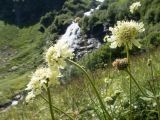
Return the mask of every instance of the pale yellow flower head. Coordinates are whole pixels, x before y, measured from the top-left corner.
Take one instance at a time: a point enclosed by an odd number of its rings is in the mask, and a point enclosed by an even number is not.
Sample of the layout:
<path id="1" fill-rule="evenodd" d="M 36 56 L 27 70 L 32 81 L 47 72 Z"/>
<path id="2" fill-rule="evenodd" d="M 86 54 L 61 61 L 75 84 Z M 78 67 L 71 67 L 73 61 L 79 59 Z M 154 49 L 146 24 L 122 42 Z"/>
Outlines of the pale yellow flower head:
<path id="1" fill-rule="evenodd" d="M 73 50 L 69 48 L 68 44 L 62 41 L 58 41 L 55 45 L 50 47 L 47 51 L 45 55 L 45 57 L 46 61 L 51 69 L 59 68 L 63 68 L 66 64 L 65 59 L 69 58 L 69 59 L 73 58 Z"/>
<path id="2" fill-rule="evenodd" d="M 137 12 L 138 8 L 142 5 L 141 4 L 140 2 L 137 2 L 133 3 L 130 7 L 130 12 L 133 14 L 136 10 Z"/>
<path id="3" fill-rule="evenodd" d="M 35 93 L 34 95 L 32 90 L 31 92 L 28 93 L 25 99 L 26 102 L 28 103 L 32 101 L 35 97 Z"/>
<path id="4" fill-rule="evenodd" d="M 28 87 L 24 90 L 28 90 L 31 91 L 27 93 L 29 94 L 26 96 L 26 102 L 28 102 L 33 99 L 36 95 L 38 95 L 42 93 L 42 90 L 47 88 L 46 83 L 49 87 L 52 83 L 53 86 L 53 84 L 57 84 L 58 83 L 57 76 L 60 74 L 58 69 L 56 69 L 53 71 L 52 72 L 49 68 L 45 68 L 41 67 L 43 68 L 38 68 L 33 74 L 31 79 L 27 86 Z"/>
<path id="5" fill-rule="evenodd" d="M 137 22 L 130 20 L 132 21 L 118 21 L 116 25 L 115 24 L 114 28 L 110 27 L 109 29 L 112 33 L 113 34 L 109 37 L 107 37 L 107 41 L 110 42 L 111 42 L 111 43 L 110 47 L 113 48 L 124 46 L 128 45 L 127 46 L 130 48 L 128 49 L 132 49 L 132 45 L 134 45 L 138 47 L 139 49 L 141 46 L 138 40 L 137 39 L 138 34 L 144 31 L 145 31 L 144 26 L 145 25 L 141 22 L 142 23 L 137 23 Z"/>
<path id="6" fill-rule="evenodd" d="M 32 92 L 32 94 L 37 95 L 41 93 L 42 92 L 42 88 L 44 87 L 47 82 L 47 78 L 51 78 L 50 77 L 52 74 L 49 68 L 38 68 L 35 72 L 35 74 L 34 72 L 30 81 L 27 86 L 26 90 L 31 90 Z"/>

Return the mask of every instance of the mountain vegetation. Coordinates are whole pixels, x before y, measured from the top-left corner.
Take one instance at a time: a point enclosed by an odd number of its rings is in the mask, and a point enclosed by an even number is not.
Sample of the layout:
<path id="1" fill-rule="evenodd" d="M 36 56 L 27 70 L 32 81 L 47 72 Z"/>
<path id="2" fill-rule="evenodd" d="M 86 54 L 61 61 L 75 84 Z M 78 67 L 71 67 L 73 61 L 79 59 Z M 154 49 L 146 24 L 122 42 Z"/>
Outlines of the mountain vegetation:
<path id="1" fill-rule="evenodd" d="M 59 0 L 61 1 L 53 0 L 38 0 L 40 1 L 34 0 L 4 0 L 0 1 L 0 19 L 5 21 L 7 23 L 11 24 L 15 24 L 19 26 L 23 26 L 30 25 L 34 24 L 39 21 L 39 18 L 48 12 L 53 10 L 57 10 L 61 9 L 62 5 L 64 4 L 65 0 Z"/>
<path id="2" fill-rule="evenodd" d="M 68 65 L 64 70 L 65 70 L 64 74 L 65 82 L 57 85 L 51 85 L 50 89 L 54 114 L 55 119 L 70 120 L 93 120 L 97 119 L 102 120 L 108 120 L 107 112 L 113 119 L 120 120 L 160 120 L 160 92 L 160 67 L 159 60 L 160 56 L 159 52 L 160 48 L 160 0 L 139 0 L 141 4 L 138 10 L 134 14 L 130 13 L 129 6 L 137 0 L 106 0 L 102 3 L 95 0 L 12 0 L 1 0 L 0 3 L 0 118 L 3 120 L 51 120 L 48 104 L 42 97 L 48 98 L 44 87 L 44 93 L 40 94 L 32 103 L 26 103 L 25 98 L 19 101 L 18 105 L 4 108 L 6 104 L 11 102 L 16 95 L 22 94 L 24 98 L 26 94 L 25 88 L 31 77 L 31 76 L 36 69 L 42 67 L 47 66 L 44 58 L 47 50 L 50 46 L 55 44 L 60 37 L 64 34 L 68 26 L 74 21 L 78 22 L 81 29 L 81 37 L 87 39 L 94 38 L 101 43 L 101 47 L 85 55 L 80 59 L 75 62 L 80 65 L 81 69 L 85 69 L 93 80 L 93 85 L 88 81 L 82 71 L 73 66 Z M 114 27 L 117 22 L 122 20 L 129 21 L 133 20 L 135 21 L 144 23 L 145 32 L 139 35 L 138 38 L 140 38 L 141 48 L 134 47 L 126 53 L 125 45 L 114 49 L 110 49 L 110 43 L 103 40 L 106 35 L 113 35 L 109 28 Z M 118 58 L 124 58 L 127 54 L 131 55 L 129 66 L 131 70 L 129 73 L 121 70 L 118 71 L 112 68 L 112 62 Z M 95 8 L 100 4 L 100 8 L 94 11 L 91 16 L 84 16 L 85 12 Z M 95 93 L 95 89 L 97 90 L 101 98 L 97 97 Z M 103 107 L 103 102 L 106 107 L 107 113 Z M 129 80 L 133 80 L 131 85 Z M 102 103 L 98 101 L 102 99 Z"/>

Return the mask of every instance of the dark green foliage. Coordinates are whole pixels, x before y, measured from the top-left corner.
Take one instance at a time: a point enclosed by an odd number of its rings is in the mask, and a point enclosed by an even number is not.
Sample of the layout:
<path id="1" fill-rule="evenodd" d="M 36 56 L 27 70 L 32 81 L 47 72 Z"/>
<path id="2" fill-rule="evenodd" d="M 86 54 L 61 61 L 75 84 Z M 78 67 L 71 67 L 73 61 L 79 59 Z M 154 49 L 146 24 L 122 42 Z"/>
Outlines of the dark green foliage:
<path id="1" fill-rule="evenodd" d="M 152 44 L 150 45 L 155 46 L 159 46 L 160 44 L 160 24 L 155 24 L 157 25 L 152 25 L 148 26 L 145 38 L 144 37 L 144 42 L 148 45 Z"/>
<path id="2" fill-rule="evenodd" d="M 144 18 L 146 22 L 146 23 L 150 24 L 148 23 L 154 23 L 155 13 L 155 9 L 152 8 L 148 10 Z"/>
<path id="3" fill-rule="evenodd" d="M 89 34 L 93 35 L 94 37 L 97 36 L 96 34 L 95 33 L 97 32 L 93 33 L 98 29 L 95 30 L 95 27 L 100 24 L 104 24 L 108 26 L 105 27 L 109 28 L 107 27 L 112 26 L 116 23 L 116 21 L 125 19 L 129 17 L 128 6 L 128 0 L 124 0 L 124 2 L 117 1 L 111 0 L 106 0 L 102 6 L 101 5 L 100 10 L 97 10 L 92 16 L 88 17 L 85 16 L 81 19 L 80 24 L 80 25 L 82 29 L 82 33 Z M 103 30 L 100 35 L 97 35 L 100 36 L 101 34 L 103 38 L 104 37 L 103 34 Z"/>
<path id="4" fill-rule="evenodd" d="M 153 23 L 151 24 L 155 24 L 159 22 L 160 20 L 160 4 L 159 6 L 160 2 L 159 0 L 146 0 L 148 1 L 144 0 L 142 3 L 141 12 L 140 10 L 141 14 L 142 20 L 148 24 Z"/>
<path id="5" fill-rule="evenodd" d="M 153 44 L 155 46 L 159 46 L 160 42 L 160 32 L 153 32 L 151 33 L 147 36 L 147 37 L 151 44 Z"/>
<path id="6" fill-rule="evenodd" d="M 149 118 L 151 120 L 157 120 L 158 118 L 158 116 L 157 112 L 151 110 L 155 109 L 153 106 L 151 101 L 146 101 L 140 98 L 140 96 L 135 96 L 136 99 L 134 100 L 137 102 L 134 103 L 133 112 L 134 116 L 134 120 L 139 120 L 137 119 L 145 120 Z M 139 111 L 142 111 L 140 114 Z"/>
<path id="7" fill-rule="evenodd" d="M 54 12 L 50 12 L 48 13 L 44 16 L 41 17 L 40 24 L 41 24 L 45 27 L 47 28 L 50 24 L 51 26 L 52 21 L 53 22 L 55 15 L 55 13 Z"/>
<path id="8" fill-rule="evenodd" d="M 123 54 L 122 48 L 116 49 L 110 49 L 108 45 L 103 45 L 102 47 L 92 53 L 85 56 L 81 59 L 82 64 L 87 68 L 89 68 L 91 70 L 96 70 L 98 68 L 102 68 L 106 67 L 104 66 L 107 62 L 108 63 L 116 58 L 120 58 L 124 57 L 124 52 Z"/>
<path id="9" fill-rule="evenodd" d="M 0 19 L 6 21 L 4 22 L 15 24 L 21 26 L 33 24 L 39 21 L 39 18 L 47 12 L 51 11 L 56 9 L 56 10 L 60 9 L 65 1 L 65 0 L 32 0 L 1 0 L 0 3 Z"/>
<path id="10" fill-rule="evenodd" d="M 57 28 L 56 31 L 58 34 L 63 34 L 66 30 L 66 29 L 71 22 L 72 22 L 72 18 L 70 14 L 63 14 L 56 16 L 53 23 L 51 24 Z"/>

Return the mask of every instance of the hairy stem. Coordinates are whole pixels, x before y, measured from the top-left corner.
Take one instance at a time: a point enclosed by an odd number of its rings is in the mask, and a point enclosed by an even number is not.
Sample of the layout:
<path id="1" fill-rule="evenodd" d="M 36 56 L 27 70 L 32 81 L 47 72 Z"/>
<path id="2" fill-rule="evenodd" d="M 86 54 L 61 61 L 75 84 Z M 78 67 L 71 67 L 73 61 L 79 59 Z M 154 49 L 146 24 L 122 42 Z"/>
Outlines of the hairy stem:
<path id="1" fill-rule="evenodd" d="M 138 88 L 144 96 L 147 96 L 143 91 L 142 89 L 137 82 L 131 73 L 127 70 L 126 71 L 130 76 Z"/>
<path id="2" fill-rule="evenodd" d="M 104 111 L 105 114 L 106 112 L 108 119 L 108 120 L 112 120 L 112 118 L 109 113 L 106 109 L 106 108 L 99 93 L 98 92 L 91 78 L 85 69 L 77 63 L 69 59 L 65 60 L 72 64 L 76 66 L 78 68 L 85 74 L 93 89 L 99 101 L 102 111 Z M 106 116 L 104 113 L 104 118 Z"/>
<path id="3" fill-rule="evenodd" d="M 132 105 L 131 107 L 132 101 L 132 86 L 131 75 L 130 77 L 129 86 L 130 100 L 130 120 L 132 120 Z M 131 72 L 130 66 L 130 62 L 129 49 L 128 45 L 126 45 L 126 50 L 128 63 L 128 70 L 127 71 Z"/>
<path id="4" fill-rule="evenodd" d="M 46 84 L 47 89 L 48 101 L 49 106 L 50 110 L 50 112 L 52 120 L 56 120 L 55 119 L 52 107 L 52 103 L 50 91 L 48 84 L 48 81 Z"/>

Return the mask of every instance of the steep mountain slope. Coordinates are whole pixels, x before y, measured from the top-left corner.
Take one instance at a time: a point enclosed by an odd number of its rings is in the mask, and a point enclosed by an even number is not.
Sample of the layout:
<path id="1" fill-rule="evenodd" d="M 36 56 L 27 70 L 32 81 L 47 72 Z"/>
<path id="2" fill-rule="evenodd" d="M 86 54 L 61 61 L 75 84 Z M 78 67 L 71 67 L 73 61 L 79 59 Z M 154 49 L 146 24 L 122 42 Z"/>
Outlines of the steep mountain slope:
<path id="1" fill-rule="evenodd" d="M 3 99 L 9 96 L 18 90 L 25 86 L 26 80 L 29 79 L 29 74 L 31 74 L 31 72 L 36 66 L 40 64 L 43 57 L 42 52 L 43 54 L 43 47 L 45 43 L 44 39 L 44 35 L 38 31 L 39 25 L 37 24 L 33 26 L 26 28 L 21 29 L 19 28 L 14 25 L 8 25 L 3 23 L 5 22 L 0 21 L 0 103 L 1 103 Z"/>
<path id="2" fill-rule="evenodd" d="M 19 26 L 26 26 L 34 24 L 39 21 L 40 17 L 46 13 L 46 12 L 56 10 L 60 10 L 63 5 L 65 1 L 65 0 L 31 0 L 1 0 L 0 3 L 0 20 L 3 20 L 7 23 L 15 24 Z"/>

